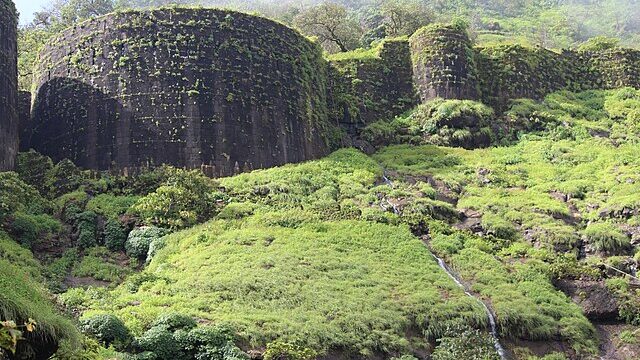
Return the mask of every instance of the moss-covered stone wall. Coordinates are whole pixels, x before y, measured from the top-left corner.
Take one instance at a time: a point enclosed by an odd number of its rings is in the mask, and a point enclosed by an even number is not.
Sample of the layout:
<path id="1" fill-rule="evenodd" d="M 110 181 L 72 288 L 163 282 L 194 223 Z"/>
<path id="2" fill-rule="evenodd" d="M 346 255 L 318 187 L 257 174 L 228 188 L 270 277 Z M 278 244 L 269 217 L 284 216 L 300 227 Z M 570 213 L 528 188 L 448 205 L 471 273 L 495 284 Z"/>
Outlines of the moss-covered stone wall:
<path id="1" fill-rule="evenodd" d="M 540 99 L 549 93 L 566 87 L 571 76 L 567 71 L 567 67 L 565 59 L 552 51 L 541 48 L 529 48 L 518 45 L 499 45 L 488 47 L 479 47 L 475 49 L 479 79 L 480 97 L 483 102 L 502 110 L 511 99 L 520 98 Z"/>
<path id="2" fill-rule="evenodd" d="M 410 39 L 413 67 L 414 81 L 421 100 L 425 102 L 433 98 L 458 99 L 478 99 L 478 77 L 473 48 L 465 30 L 459 26 L 439 24 L 433 24 L 422 28 L 412 35 Z"/>
<path id="3" fill-rule="evenodd" d="M 82 167 L 98 169 L 152 166 L 164 163 L 192 168 L 205 166 L 212 176 L 226 175 L 244 170 L 267 167 L 319 157 L 327 153 L 332 124 L 328 123 L 327 96 L 327 65 L 319 47 L 292 29 L 267 19 L 237 12 L 209 9 L 166 8 L 156 10 L 115 13 L 79 24 L 65 31 L 43 49 L 36 74 L 30 143 L 31 147 L 57 160 L 67 157 Z"/>
<path id="4" fill-rule="evenodd" d="M 520 98 L 542 99 L 548 93 L 562 89 L 577 91 L 592 89 L 611 89 L 625 86 L 640 87 L 640 51 L 618 48 L 595 52 L 564 51 L 560 53 L 541 48 L 530 48 L 517 45 L 498 45 L 489 47 L 479 47 L 475 49 L 479 76 L 482 101 L 500 110 L 505 109 L 511 99 Z"/>
<path id="5" fill-rule="evenodd" d="M 17 101 L 17 15 L 15 6 L 11 0 L 0 0 L 0 171 L 10 170 L 13 168 L 18 147 L 18 128 Z"/>
<path id="6" fill-rule="evenodd" d="M 454 25 L 433 24 L 419 30 L 410 38 L 415 86 L 423 102 L 437 97 L 459 99 L 477 99 L 500 110 L 504 110 L 508 105 L 509 101 L 516 98 L 530 98 L 539 99 L 551 92 L 563 89 L 578 91 L 590 89 L 607 89 L 625 86 L 640 87 L 640 50 L 616 48 L 595 52 L 564 51 L 560 53 L 537 47 L 526 47 L 519 45 L 499 45 L 483 47 L 472 47 L 465 29 Z"/>
<path id="7" fill-rule="evenodd" d="M 408 41 L 404 39 L 389 39 L 384 41 L 376 48 L 370 51 L 362 53 L 344 54 L 330 62 L 329 76 L 330 92 L 328 97 L 330 114 L 330 118 L 337 124 L 346 129 L 348 133 L 353 134 L 360 128 L 372 122 L 391 118 L 413 107 L 417 101 L 412 79 L 411 56 Z"/>
<path id="8" fill-rule="evenodd" d="M 31 106 L 31 93 L 27 91 L 18 91 L 17 109 L 19 124 L 19 151 L 27 151 L 31 148 L 30 141 L 31 129 L 32 127 L 30 114 Z"/>

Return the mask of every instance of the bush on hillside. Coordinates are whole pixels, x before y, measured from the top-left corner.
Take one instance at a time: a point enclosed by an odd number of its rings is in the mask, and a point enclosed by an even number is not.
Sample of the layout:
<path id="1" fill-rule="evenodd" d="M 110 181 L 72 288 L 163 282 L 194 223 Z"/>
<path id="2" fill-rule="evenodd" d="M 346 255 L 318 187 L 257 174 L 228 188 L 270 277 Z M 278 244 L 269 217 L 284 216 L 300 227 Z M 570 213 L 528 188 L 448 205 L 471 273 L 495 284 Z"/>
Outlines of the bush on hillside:
<path id="1" fill-rule="evenodd" d="M 78 246 L 81 248 L 89 248 L 97 245 L 97 224 L 96 226 L 97 217 L 96 213 L 92 211 L 85 211 L 75 216 L 75 220 L 76 226 L 78 233 Z"/>
<path id="2" fill-rule="evenodd" d="M 68 159 L 64 159 L 57 163 L 50 172 L 49 179 L 51 182 L 51 192 L 55 195 L 61 195 L 78 189 L 84 182 L 84 175 L 80 169 Z"/>
<path id="3" fill-rule="evenodd" d="M 162 327 L 168 330 L 173 331 L 181 329 L 191 329 L 196 327 L 197 325 L 196 321 L 191 317 L 183 314 L 177 313 L 169 313 L 167 314 L 162 314 L 152 323 L 152 327 Z"/>
<path id="4" fill-rule="evenodd" d="M 41 237 L 60 232 L 62 227 L 59 221 L 46 214 L 33 215 L 20 212 L 16 212 L 13 217 L 13 220 L 10 225 L 10 231 L 21 244 L 28 247 L 32 245 Z"/>
<path id="5" fill-rule="evenodd" d="M 46 195 L 51 191 L 52 182 L 51 179 L 51 172 L 54 166 L 51 158 L 43 155 L 33 150 L 29 150 L 28 152 L 19 152 L 16 161 L 16 171 L 21 179 L 26 183 L 31 185 L 37 189 L 41 194 Z"/>
<path id="6" fill-rule="evenodd" d="M 136 339 L 134 347 L 138 353 L 136 359 L 148 359 L 199 360 L 218 359 L 231 360 L 248 358 L 233 342 L 233 334 L 228 328 L 220 326 L 211 326 L 197 327 L 193 319 L 184 315 L 174 313 L 160 316 L 144 334 Z"/>
<path id="7" fill-rule="evenodd" d="M 494 116 L 494 110 L 479 102 L 468 100 L 454 100 L 436 99 L 418 106 L 410 116 L 411 127 L 409 132 L 421 135 L 426 143 L 437 145 L 469 148 L 488 147 L 495 136 L 491 127 Z"/>
<path id="8" fill-rule="evenodd" d="M 125 249 L 128 256 L 140 259 L 145 259 L 149 251 L 150 244 L 155 240 L 169 233 L 168 230 L 156 227 L 145 226 L 133 229 L 129 234 L 125 244 Z"/>
<path id="9" fill-rule="evenodd" d="M 112 345 L 117 349 L 123 349 L 131 342 L 131 336 L 129 331 L 121 320 L 116 316 L 109 314 L 99 314 L 88 318 L 82 319 L 80 325 L 83 332 L 92 336 L 102 343 L 107 346 Z"/>
<path id="10" fill-rule="evenodd" d="M 104 245 L 108 248 L 113 251 L 119 251 L 124 250 L 124 246 L 127 239 L 127 234 L 125 226 L 121 222 L 116 219 L 110 219 L 106 221 L 104 229 Z"/>
<path id="11" fill-rule="evenodd" d="M 179 169 L 171 169 L 169 179 L 161 186 L 153 192 L 142 198 L 133 206 L 132 211 L 141 217 L 146 223 L 173 229 L 184 228 L 210 218 L 216 214 L 220 202 L 225 198 L 223 193 L 216 191 L 217 183 L 213 180 L 205 176 L 199 171 L 187 171 Z"/>
<path id="12" fill-rule="evenodd" d="M 277 341 L 267 344 L 266 350 L 263 356 L 263 360 L 309 360 L 317 358 L 317 353 L 313 350 L 292 344 L 284 342 Z"/>
<path id="13" fill-rule="evenodd" d="M 500 358 L 494 346 L 494 339 L 488 334 L 475 329 L 461 327 L 449 328 L 444 336 L 438 340 L 438 344 L 432 354 L 432 359 L 437 360 L 456 360 L 460 359 L 473 360 L 498 360 Z"/>
<path id="14" fill-rule="evenodd" d="M 0 172 L 0 220 L 13 213 L 20 211 L 31 213 L 43 213 L 50 208 L 50 204 L 45 200 L 33 186 L 27 184 L 19 178 L 15 172 Z"/>

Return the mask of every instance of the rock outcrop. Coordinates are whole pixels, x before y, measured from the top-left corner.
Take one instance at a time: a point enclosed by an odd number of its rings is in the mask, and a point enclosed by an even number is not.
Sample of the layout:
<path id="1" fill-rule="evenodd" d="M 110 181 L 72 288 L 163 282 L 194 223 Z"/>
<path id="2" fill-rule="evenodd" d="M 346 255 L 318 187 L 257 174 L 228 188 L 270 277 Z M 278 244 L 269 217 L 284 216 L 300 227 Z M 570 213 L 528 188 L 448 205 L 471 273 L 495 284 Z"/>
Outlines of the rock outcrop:
<path id="1" fill-rule="evenodd" d="M 11 0 L 0 0 L 0 171 L 4 171 L 13 169 L 16 155 L 18 148 L 18 125 L 17 102 L 17 15 L 15 6 Z"/>

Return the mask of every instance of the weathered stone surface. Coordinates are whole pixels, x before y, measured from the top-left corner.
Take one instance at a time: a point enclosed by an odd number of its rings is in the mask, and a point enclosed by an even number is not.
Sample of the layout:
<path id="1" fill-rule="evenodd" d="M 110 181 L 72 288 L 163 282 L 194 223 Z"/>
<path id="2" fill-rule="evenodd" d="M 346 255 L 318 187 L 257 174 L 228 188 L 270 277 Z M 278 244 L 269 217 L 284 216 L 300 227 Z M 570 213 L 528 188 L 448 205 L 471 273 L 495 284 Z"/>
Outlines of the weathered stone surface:
<path id="1" fill-rule="evenodd" d="M 17 15 L 15 7 L 11 0 L 0 0 L 0 171 L 4 171 L 13 169 L 15 158 L 18 148 L 18 128 L 17 101 Z"/>
<path id="2" fill-rule="evenodd" d="M 31 99 L 31 93 L 27 91 L 19 91 L 18 93 L 17 110 L 19 122 L 19 151 L 28 151 L 29 149 L 30 138 L 32 124 L 31 123 L 30 115 Z"/>
<path id="3" fill-rule="evenodd" d="M 618 316 L 618 303 L 614 295 L 606 286 L 603 281 L 571 280 L 559 280 L 556 285 L 561 290 L 570 297 L 576 303 L 581 307 L 588 319 L 601 321 L 610 320 L 616 320 Z"/>
<path id="4" fill-rule="evenodd" d="M 475 62 L 475 55 L 470 41 L 465 30 L 452 25 L 441 25 L 435 24 L 422 28 L 411 36 L 410 40 L 413 64 L 413 76 L 420 98 L 424 102 L 438 97 L 448 99 L 478 99 L 478 89 L 477 68 Z"/>
<path id="5" fill-rule="evenodd" d="M 505 110 L 511 100 L 519 98 L 540 99 L 551 92 L 563 89 L 574 91 L 581 91 L 591 89 L 609 89 L 627 86 L 640 88 L 640 50 L 616 48 L 593 52 L 564 51 L 560 53 L 537 47 L 527 47 L 519 45 L 497 45 L 482 47 L 473 47 L 464 29 L 449 25 L 432 25 L 417 31 L 409 40 L 411 47 L 415 85 L 423 102 L 439 97 L 447 99 L 469 99 L 480 100 L 500 111 Z"/>
<path id="6" fill-rule="evenodd" d="M 351 135 L 356 135 L 359 129 L 373 122 L 380 120 L 388 120 L 410 109 L 418 103 L 417 95 L 414 88 L 412 76 L 411 55 L 409 45 L 406 40 L 385 40 L 379 46 L 374 57 L 360 57 L 331 61 L 329 81 L 329 91 L 328 102 L 331 120 L 339 124 Z"/>
<path id="7" fill-rule="evenodd" d="M 320 157 L 328 153 L 330 128 L 327 109 L 327 65 L 318 46 L 291 29 L 264 18 L 224 10 L 173 8 L 147 11 L 131 11 L 112 14 L 85 22 L 65 31 L 42 51 L 37 73 L 31 132 L 23 147 L 31 147 L 57 160 L 68 158 L 80 166 L 95 169 L 143 167 L 164 164 L 192 168 L 207 166 L 213 176 L 227 175 L 244 170 L 268 167 Z"/>

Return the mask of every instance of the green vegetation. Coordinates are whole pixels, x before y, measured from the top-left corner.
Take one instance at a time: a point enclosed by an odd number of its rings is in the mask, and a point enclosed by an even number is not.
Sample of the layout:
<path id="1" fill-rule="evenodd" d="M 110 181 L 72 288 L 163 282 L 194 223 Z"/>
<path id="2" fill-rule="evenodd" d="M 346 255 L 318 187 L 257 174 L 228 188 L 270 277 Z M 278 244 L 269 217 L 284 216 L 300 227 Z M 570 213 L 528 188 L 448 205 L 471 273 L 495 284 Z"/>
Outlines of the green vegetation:
<path id="1" fill-rule="evenodd" d="M 591 223 L 586 228 L 584 232 L 589 242 L 593 245 L 596 250 L 612 253 L 615 253 L 621 250 L 629 249 L 630 243 L 629 238 L 621 231 L 619 227 L 611 223 Z"/>
<path id="2" fill-rule="evenodd" d="M 168 178 L 164 184 L 148 195 L 139 199 L 131 211 L 142 218 L 147 224 L 176 229 L 188 227 L 209 218 L 214 215 L 219 201 L 223 201 L 223 194 L 214 191 L 216 183 L 196 170 L 189 172 L 174 170 L 169 172 Z"/>
<path id="3" fill-rule="evenodd" d="M 50 339 L 54 341 L 65 339 L 77 343 L 81 337 L 71 321 L 58 314 L 54 305 L 50 300 L 45 290 L 41 285 L 42 277 L 38 263 L 27 251 L 12 243 L 5 233 L 0 232 L 0 318 L 13 320 L 17 323 L 23 323 L 33 319 L 37 324 L 33 333 L 37 337 Z"/>
<path id="4" fill-rule="evenodd" d="M 230 222 L 220 220 L 170 235 L 166 240 L 166 247 L 157 254 L 145 271 L 157 278 L 143 284 L 132 295 L 125 285 L 110 295 L 108 300 L 89 305 L 117 315 L 136 333 L 148 327 L 152 319 L 166 311 L 166 307 L 198 317 L 228 324 L 254 346 L 275 340 L 298 341 L 317 351 L 326 351 L 336 346 L 344 346 L 351 352 L 366 355 L 378 351 L 405 351 L 411 344 L 402 335 L 407 328 L 417 326 L 435 339 L 445 323 L 470 323 L 482 326 L 487 324 L 484 311 L 476 302 L 469 298 L 441 271 L 419 240 L 413 238 L 406 228 L 355 221 L 325 222 L 311 222 L 293 227 L 264 225 L 263 218 L 273 215 L 268 213 Z M 133 301 L 141 302 L 133 314 L 127 305 Z M 164 288 L 163 295 L 158 294 L 159 288 Z M 298 336 L 306 332 L 304 339 Z"/>
<path id="5" fill-rule="evenodd" d="M 81 325 L 82 331 L 93 336 L 98 340 L 106 345 L 106 346 L 113 345 L 117 348 L 125 348 L 131 340 L 131 337 L 128 330 L 122 321 L 113 315 L 105 314 L 100 314 L 82 320 Z"/>
<path id="6" fill-rule="evenodd" d="M 158 240 L 169 232 L 165 229 L 154 227 L 139 227 L 141 228 L 136 228 L 131 231 L 128 236 L 125 244 L 125 248 L 127 255 L 133 258 L 146 259 L 150 249 L 151 244 Z"/>
<path id="7" fill-rule="evenodd" d="M 476 330 L 462 327 L 449 329 L 447 334 L 440 339 L 438 345 L 431 356 L 435 360 L 455 360 L 459 359 L 480 360 L 497 360 L 501 358 L 496 354 L 494 347 L 494 341 L 491 337 Z"/>
<path id="8" fill-rule="evenodd" d="M 110 252 L 104 248 L 96 247 L 90 249 L 82 258 L 80 262 L 73 267 L 72 274 L 78 277 L 90 277 L 97 280 L 112 282 L 119 282 L 130 272 L 129 270 L 116 263 L 116 260 L 110 257 Z"/>
<path id="9" fill-rule="evenodd" d="M 363 138 L 375 145 L 381 145 L 407 142 L 417 144 L 430 144 L 446 146 L 472 148 L 489 146 L 496 138 L 495 133 L 498 129 L 499 124 L 493 124 L 494 113 L 491 108 L 481 103 L 469 100 L 452 100 L 436 99 L 418 106 L 406 116 L 396 117 L 392 122 L 382 121 L 374 122 L 366 127 L 363 131 Z"/>
<path id="10" fill-rule="evenodd" d="M 318 139 L 328 148 L 351 144 L 374 154 L 369 156 L 353 148 L 338 150 L 322 159 L 249 172 L 252 164 L 236 164 L 230 177 L 212 180 L 200 171 L 162 166 L 152 170 L 123 168 L 131 176 L 119 176 L 116 171 L 84 171 L 67 159 L 57 162 L 32 150 L 19 155 L 15 172 L 0 173 L 0 357 L 16 348 L 15 340 L 56 353 L 51 359 L 207 360 L 354 358 L 499 360 L 495 341 L 505 345 L 519 359 L 590 359 L 602 356 L 600 336 L 618 352 L 639 353 L 640 297 L 635 271 L 640 263 L 640 98 L 637 51 L 619 46 L 638 47 L 639 9 L 630 1 L 453 1 L 384 0 L 380 2 L 349 1 L 342 5 L 307 1 L 293 5 L 287 0 L 264 11 L 310 36 L 312 41 L 272 22 L 226 10 L 196 12 L 176 7 L 147 12 L 125 10 L 112 15 L 121 37 L 107 38 L 100 23 L 78 21 L 128 6 L 126 2 L 69 0 L 37 15 L 35 22 L 20 31 L 20 87 L 27 88 L 62 64 L 66 73 L 84 73 L 93 85 L 113 76 L 131 108 L 144 105 L 131 99 L 147 99 L 164 114 L 193 112 L 202 98 L 231 111 L 203 118 L 202 126 L 211 126 L 233 114 L 233 131 L 248 132 L 242 123 L 282 120 L 282 145 L 259 148 L 264 160 L 277 151 L 296 151 Z M 158 94 L 146 94 L 117 71 L 174 79 L 163 96 L 175 90 L 176 104 L 162 103 Z M 86 130 L 88 107 L 66 102 L 54 122 L 74 118 L 73 132 Z M 172 142 L 189 129 L 182 117 L 158 118 L 155 112 L 149 120 L 167 127 Z M 70 49 L 54 36 L 70 25 L 80 33 L 77 48 Z M 241 147 L 222 133 L 211 148 L 233 163 L 235 155 L 217 149 L 217 142 Z M 144 54 L 152 49 L 169 54 L 148 70 Z M 35 57 L 46 41 L 66 50 L 59 58 L 51 50 Z M 189 63 L 213 57 L 225 60 L 187 71 Z M 75 99 L 86 84 L 62 83 Z M 259 106 L 246 118 L 235 116 L 249 104 Z M 131 6 L 162 5 L 164 0 L 134 1 Z M 293 120 L 307 127 L 300 138 L 292 129 Z M 204 71 L 216 71 L 215 83 L 197 75 Z M 258 8 L 254 2 L 229 2 L 233 7 Z M 267 97 L 266 83 L 278 88 L 277 98 Z M 222 173 L 210 163 L 202 168 L 207 175 Z M 213 37 L 197 36 L 209 28 L 217 31 Z M 152 29 L 157 41 L 150 41 L 143 28 Z M 617 323 L 612 335 L 602 321 Z M 495 330 L 486 314 L 495 315 Z M 297 145 L 279 149 L 295 138 Z"/>

